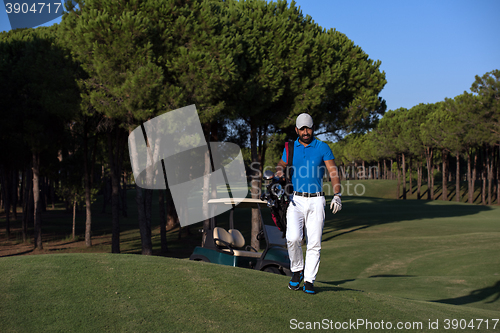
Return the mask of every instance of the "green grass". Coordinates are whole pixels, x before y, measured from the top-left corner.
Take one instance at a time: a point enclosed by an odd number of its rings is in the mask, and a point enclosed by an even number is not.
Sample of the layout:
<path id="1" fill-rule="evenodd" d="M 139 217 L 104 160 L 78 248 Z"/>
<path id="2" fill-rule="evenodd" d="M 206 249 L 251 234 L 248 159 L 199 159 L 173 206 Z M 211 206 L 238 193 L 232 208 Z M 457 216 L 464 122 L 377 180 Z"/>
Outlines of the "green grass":
<path id="1" fill-rule="evenodd" d="M 193 234 L 177 240 L 177 230 L 169 233 L 170 256 L 184 259 L 125 254 L 115 255 L 104 253 L 70 253 L 0 258 L 0 332 L 66 331 L 95 332 L 105 331 L 122 332 L 290 332 L 292 319 L 302 322 L 321 322 L 325 319 L 335 322 L 363 319 L 373 322 L 421 322 L 423 326 L 419 331 L 446 332 L 444 319 L 465 319 L 469 325 L 472 319 L 489 319 L 489 330 L 477 329 L 478 321 L 474 321 L 475 327 L 457 331 L 492 332 L 493 319 L 500 318 L 500 207 L 437 201 L 390 199 L 393 183 L 381 181 L 364 181 L 367 195 L 378 194 L 387 198 L 343 196 L 343 210 L 334 216 L 327 210 L 320 267 L 315 286 L 319 294 L 312 296 L 286 289 L 289 278 L 262 272 L 190 261 L 185 259 L 200 240 L 196 225 L 191 228 Z M 129 217 L 122 220 L 122 251 L 128 253 L 140 253 L 140 241 L 131 200 L 129 207 Z M 249 236 L 249 210 L 236 210 L 235 221 L 245 235 Z M 95 219 L 97 235 L 106 239 L 111 219 L 107 213 Z M 48 227 L 56 235 L 59 228 L 68 228 L 71 218 L 61 212 L 48 212 L 62 217 Z M 105 242 L 99 247 L 79 251 L 110 252 L 109 245 Z M 429 330 L 429 322 L 439 321 L 439 330 Z M 156 252 L 159 246 L 159 236 L 156 229 L 153 238 Z M 55 253 L 77 251 L 69 248 Z M 225 214 L 219 217 L 220 221 L 227 219 Z M 362 326 L 358 331 L 371 331 Z"/>
<path id="2" fill-rule="evenodd" d="M 500 311 L 500 218 L 500 208 L 461 204 L 446 202 L 408 201 L 368 198 L 347 198 L 344 202 L 344 208 L 339 216 L 331 217 L 325 224 L 322 258 L 329 258 L 322 261 L 317 280 L 330 283 L 333 275 L 333 283 L 349 288 L 365 290 L 418 300 L 435 302 Z"/>
<path id="3" fill-rule="evenodd" d="M 278 332 L 289 331 L 292 319 L 302 322 L 319 322 L 326 319 L 338 322 L 361 319 L 377 322 L 422 322 L 425 328 L 428 322 L 448 318 L 474 319 L 479 318 L 498 318 L 498 312 L 494 311 L 411 299 L 373 291 L 368 289 L 360 290 L 333 283 L 317 283 L 318 294 L 312 296 L 286 289 L 288 278 L 267 273 L 169 258 L 103 254 L 62 254 L 7 258 L 0 261 L 2 272 L 0 291 L 2 298 L 0 315 L 2 332 L 31 332 L 35 331 L 58 332 L 75 331 L 98 332 L 102 331 L 127 332 Z"/>

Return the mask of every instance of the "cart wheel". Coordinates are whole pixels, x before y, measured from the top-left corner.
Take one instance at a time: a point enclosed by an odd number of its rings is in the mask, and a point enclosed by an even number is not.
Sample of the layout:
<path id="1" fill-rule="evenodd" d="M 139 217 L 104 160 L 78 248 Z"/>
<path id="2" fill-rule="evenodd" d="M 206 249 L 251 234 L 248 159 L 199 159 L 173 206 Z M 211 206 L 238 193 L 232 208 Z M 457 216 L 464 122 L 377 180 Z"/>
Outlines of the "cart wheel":
<path id="1" fill-rule="evenodd" d="M 274 266 L 268 266 L 266 267 L 265 267 L 263 271 L 265 272 L 269 272 L 274 274 L 278 274 L 280 275 L 282 274 L 278 267 Z"/>

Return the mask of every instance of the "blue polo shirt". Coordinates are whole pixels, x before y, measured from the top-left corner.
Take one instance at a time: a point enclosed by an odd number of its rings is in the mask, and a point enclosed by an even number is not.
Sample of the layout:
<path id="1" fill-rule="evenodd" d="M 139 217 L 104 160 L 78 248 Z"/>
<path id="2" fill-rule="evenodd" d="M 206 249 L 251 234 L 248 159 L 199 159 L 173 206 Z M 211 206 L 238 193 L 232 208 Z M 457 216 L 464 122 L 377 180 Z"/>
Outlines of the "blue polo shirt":
<path id="1" fill-rule="evenodd" d="M 293 167 L 292 183 L 295 191 L 300 192 L 307 192 L 309 193 L 322 192 L 322 180 L 326 170 L 327 170 L 324 161 L 333 160 L 334 156 L 329 146 L 325 143 L 314 138 L 309 145 L 305 146 L 300 143 L 298 139 L 294 142 Z M 282 159 L 283 161 L 287 162 L 286 147 L 283 152 Z"/>

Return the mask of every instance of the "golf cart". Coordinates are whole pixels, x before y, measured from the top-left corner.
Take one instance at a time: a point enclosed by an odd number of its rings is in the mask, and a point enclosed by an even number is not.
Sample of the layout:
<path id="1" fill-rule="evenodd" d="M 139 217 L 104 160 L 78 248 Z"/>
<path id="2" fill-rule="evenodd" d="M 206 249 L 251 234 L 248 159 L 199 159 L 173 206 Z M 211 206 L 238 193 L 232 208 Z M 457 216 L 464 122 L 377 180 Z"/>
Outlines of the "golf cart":
<path id="1" fill-rule="evenodd" d="M 209 205 L 236 205 L 230 210 L 229 229 L 227 230 L 220 226 L 216 226 L 214 217 L 210 219 L 210 228 L 207 232 L 204 245 L 196 247 L 189 260 L 202 261 L 225 265 L 254 269 L 279 274 L 291 276 L 290 263 L 286 245 L 286 239 L 282 238 L 282 233 L 275 225 L 266 225 L 262 217 L 261 206 L 269 203 L 259 199 L 246 198 L 240 199 L 224 198 L 226 199 L 212 199 L 208 201 Z M 258 252 L 257 250 L 246 244 L 245 240 L 240 231 L 234 228 L 233 214 L 235 209 L 241 208 L 258 208 L 262 229 L 256 239 L 265 239 L 266 246 L 263 252 Z"/>

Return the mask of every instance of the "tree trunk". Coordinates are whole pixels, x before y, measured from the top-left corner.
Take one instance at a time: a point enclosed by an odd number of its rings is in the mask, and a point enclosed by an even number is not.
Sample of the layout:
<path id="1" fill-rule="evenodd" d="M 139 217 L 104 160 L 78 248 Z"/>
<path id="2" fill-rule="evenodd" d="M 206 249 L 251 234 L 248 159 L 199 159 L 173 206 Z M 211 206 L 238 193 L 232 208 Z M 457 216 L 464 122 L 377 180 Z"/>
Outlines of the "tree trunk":
<path id="1" fill-rule="evenodd" d="M 406 183 L 406 166 L 405 155 L 406 154 L 402 153 L 402 172 L 403 190 L 403 200 L 406 200 L 407 198 L 407 197 L 406 190 L 407 192 Z"/>
<path id="2" fill-rule="evenodd" d="M 390 167 L 389 171 L 390 175 L 390 180 L 394 180 L 394 176 L 393 167 L 394 162 L 393 159 L 390 159 Z"/>
<path id="3" fill-rule="evenodd" d="M 387 176 L 387 170 L 386 159 L 383 159 L 383 172 L 382 179 L 386 180 L 388 179 Z"/>
<path id="4" fill-rule="evenodd" d="M 27 168 L 25 171 L 25 184 L 23 204 L 23 217 L 22 226 L 23 242 L 26 243 L 28 239 L 28 225 L 33 222 L 33 211 L 34 207 L 33 200 L 33 174 L 31 168 Z"/>
<path id="5" fill-rule="evenodd" d="M 161 249 L 161 253 L 165 255 L 168 251 L 168 247 L 166 233 L 166 223 L 165 202 L 165 190 L 159 190 L 159 205 L 160 225 L 160 229 Z"/>
<path id="6" fill-rule="evenodd" d="M 218 122 L 215 121 L 211 123 L 211 132 L 210 141 L 213 142 L 219 142 L 218 127 Z M 211 191 L 211 198 L 216 200 L 217 196 L 217 181 L 214 177 L 210 177 Z M 209 207 L 211 211 L 210 210 L 210 215 L 213 216 L 214 223 L 216 224 L 217 222 L 216 209 L 216 205 L 212 205 L 212 207 Z"/>
<path id="7" fill-rule="evenodd" d="M 33 157 L 33 187 L 34 209 L 34 247 L 43 250 L 42 237 L 42 231 L 41 208 L 40 182 L 40 154 L 34 151 L 32 155 Z"/>
<path id="8" fill-rule="evenodd" d="M 497 205 L 500 205 L 500 144 L 499 142 L 497 153 L 497 165 L 496 171 L 497 169 L 496 176 L 497 196 Z"/>
<path id="9" fill-rule="evenodd" d="M 409 160 L 409 164 L 408 168 L 409 174 L 409 186 L 410 190 L 409 191 L 409 195 L 411 196 L 413 192 L 413 187 L 412 172 L 413 160 L 410 154 Z"/>
<path id="10" fill-rule="evenodd" d="M 128 206 L 127 203 L 127 191 L 126 172 L 123 172 L 122 177 L 121 197 L 122 216 L 125 218 L 129 217 L 128 216 L 127 211 Z"/>
<path id="11" fill-rule="evenodd" d="M 12 181 L 11 190 L 12 195 L 11 198 L 11 207 L 14 221 L 17 221 L 17 206 L 18 200 L 19 180 L 19 172 L 15 167 L 12 171 L 12 175 L 11 177 Z"/>
<path id="12" fill-rule="evenodd" d="M 251 195 L 253 199 L 258 199 L 260 195 L 260 176 L 259 171 L 261 166 L 260 163 L 257 150 L 257 128 L 254 123 L 254 121 L 251 121 L 250 139 L 251 147 L 251 167 L 252 171 L 251 176 Z M 254 208 L 252 209 L 251 230 L 251 246 L 259 251 L 260 248 L 260 243 L 257 236 L 260 231 L 260 218 L 258 209 Z"/>
<path id="13" fill-rule="evenodd" d="M 176 210 L 170 190 L 168 186 L 168 184 L 165 192 L 166 200 L 167 225 L 167 230 L 171 230 L 176 227 L 180 225 L 179 219 Z"/>
<path id="14" fill-rule="evenodd" d="M 417 162 L 417 196 L 417 200 L 420 200 L 421 194 L 421 187 L 422 175 L 421 162 Z"/>
<path id="15" fill-rule="evenodd" d="M 204 157 L 204 163 L 205 167 L 204 171 L 203 188 L 203 208 L 202 206 L 203 211 L 203 215 L 205 218 L 203 222 L 203 226 L 202 245 L 203 247 L 205 244 L 205 240 L 208 232 L 210 232 L 210 218 L 209 220 L 210 212 L 210 208 L 208 204 L 208 201 L 210 197 L 210 187 L 211 173 L 215 170 L 212 170 L 210 154 L 210 150 L 207 150 Z M 209 146 L 210 142 L 207 143 Z"/>
<path id="16" fill-rule="evenodd" d="M 488 205 L 491 205 L 493 200 L 492 199 L 492 193 L 493 173 L 493 164 L 494 156 L 493 149 L 490 150 L 488 145 L 488 148 L 486 152 L 487 156 L 487 171 L 488 187 L 487 191 L 488 201 Z"/>
<path id="17" fill-rule="evenodd" d="M 152 255 L 151 226 L 151 217 L 152 195 L 152 191 L 141 187 L 136 183 L 135 190 L 136 188 L 136 202 L 138 214 L 138 221 L 140 233 L 142 250 L 141 253 L 144 255 Z M 149 140 L 146 138 L 146 143 L 149 155 L 148 158 L 149 163 L 146 168 L 146 183 L 151 185 L 154 176 L 153 161 L 155 161 L 152 151 L 151 152 L 152 146 Z M 132 158 L 135 160 L 138 155 L 137 148 L 135 144 L 135 140 L 131 140 L 130 149 Z M 138 161 L 132 164 L 137 165 Z M 168 186 L 168 182 L 164 185 Z"/>
<path id="18" fill-rule="evenodd" d="M 10 198 L 12 193 L 10 183 L 11 183 L 10 170 L 3 166 L 0 169 L 1 175 L 0 173 L 1 179 L 1 187 L 3 199 L 4 209 L 6 217 L 6 234 L 7 238 L 10 238 L 10 202 L 11 202 Z"/>
<path id="19" fill-rule="evenodd" d="M 471 168 L 472 170 L 471 161 L 471 153 L 470 149 L 467 153 L 467 171 L 468 191 L 468 201 L 471 205 L 473 203 L 474 185 L 474 180 L 473 178 Z"/>
<path id="20" fill-rule="evenodd" d="M 88 133 L 87 126 L 88 125 L 84 124 L 83 148 L 84 150 L 84 182 L 86 214 L 85 231 L 85 243 L 86 247 L 92 247 L 91 232 L 92 217 L 91 210 L 91 188 L 92 186 L 89 172 L 90 172 L 89 164 L 88 149 Z"/>
<path id="21" fill-rule="evenodd" d="M 146 218 L 145 233 L 142 244 L 142 255 L 153 255 L 152 246 L 152 238 L 151 240 L 152 233 L 151 229 L 152 221 L 152 207 L 153 189 L 147 189 L 143 192 L 145 192 L 145 208 Z"/>
<path id="22" fill-rule="evenodd" d="M 205 245 L 205 241 L 207 236 L 207 233 L 210 232 L 210 222 L 209 218 L 210 214 L 208 202 L 210 195 L 210 174 L 215 171 L 212 166 L 210 154 L 210 129 L 211 127 L 209 123 L 203 124 L 205 138 L 207 145 L 207 149 L 204 156 L 204 165 L 203 192 L 202 198 L 203 206 L 202 205 L 203 214 L 205 218 L 203 222 L 202 247 Z"/>
<path id="23" fill-rule="evenodd" d="M 102 187 L 103 192 L 102 197 L 103 195 L 103 203 L 101 213 L 105 213 L 108 200 L 108 178 L 106 174 L 106 169 L 104 163 L 103 163 L 101 168 L 102 172 L 102 183 L 103 189 Z"/>
<path id="24" fill-rule="evenodd" d="M 75 193 L 75 197 L 73 201 L 73 217 L 72 234 L 72 239 L 75 240 L 76 234 L 76 210 L 77 202 L 76 195 Z"/>
<path id="25" fill-rule="evenodd" d="M 442 151 L 442 200 L 444 201 L 448 201 L 448 188 L 447 190 L 448 182 L 447 184 L 448 178 L 448 169 L 447 165 L 448 159 L 448 153 L 444 148 Z"/>
<path id="26" fill-rule="evenodd" d="M 24 204 L 24 197 L 26 178 L 26 174 L 25 170 L 21 170 L 21 184 L 20 184 L 18 197 L 20 202 L 21 210 Z"/>
<path id="27" fill-rule="evenodd" d="M 486 205 L 486 199 L 487 177 L 486 173 L 487 165 L 487 161 L 486 154 L 487 156 L 486 148 L 483 144 L 483 146 L 481 150 L 481 186 L 481 203 L 482 205 Z"/>
<path id="28" fill-rule="evenodd" d="M 396 157 L 397 171 L 397 191 L 396 196 L 398 200 L 400 199 L 401 181 L 401 174 L 400 161 L 400 157 L 398 156 Z"/>
<path id="29" fill-rule="evenodd" d="M 432 161 L 433 155 L 433 149 L 427 146 L 426 151 L 426 158 L 428 178 L 428 192 L 427 199 L 430 200 L 434 200 L 434 173 L 434 169 Z"/>
<path id="30" fill-rule="evenodd" d="M 472 179 L 473 189 L 475 188 L 477 177 L 477 171 L 478 157 L 478 153 L 477 150 L 474 156 L 474 161 L 472 175 Z M 473 194 L 474 196 L 474 191 Z"/>
<path id="31" fill-rule="evenodd" d="M 120 253 L 120 211 L 119 207 L 120 201 L 120 165 L 122 161 L 120 152 L 122 149 L 121 131 L 116 125 L 113 131 L 108 132 L 108 146 L 110 166 L 110 172 L 112 187 L 111 195 L 112 205 L 112 253 Z"/>
<path id="32" fill-rule="evenodd" d="M 496 171 L 497 169 L 496 176 L 497 196 L 497 205 L 500 205 L 500 144 L 499 142 L 497 153 L 497 165 Z"/>
<path id="33" fill-rule="evenodd" d="M 141 237 L 142 253 L 144 255 L 151 255 L 152 253 L 151 231 L 150 216 L 148 217 L 148 203 L 147 205 L 148 196 L 147 191 L 153 191 L 144 189 L 136 185 L 136 202 L 138 210 L 138 216 L 140 233 Z"/>
<path id="34" fill-rule="evenodd" d="M 460 187 L 460 156 L 459 152 L 456 152 L 456 181 L 455 179 L 456 185 L 456 201 L 459 202 L 460 202 L 461 198 Z"/>

